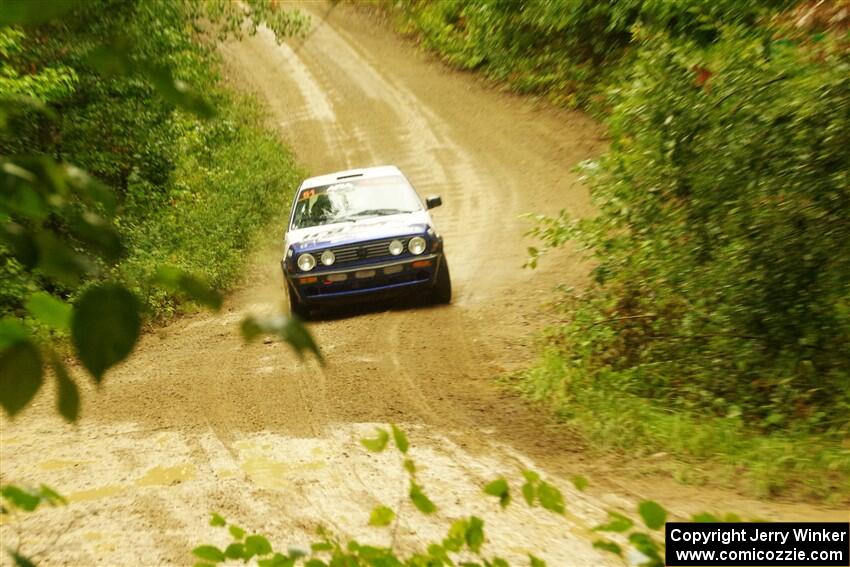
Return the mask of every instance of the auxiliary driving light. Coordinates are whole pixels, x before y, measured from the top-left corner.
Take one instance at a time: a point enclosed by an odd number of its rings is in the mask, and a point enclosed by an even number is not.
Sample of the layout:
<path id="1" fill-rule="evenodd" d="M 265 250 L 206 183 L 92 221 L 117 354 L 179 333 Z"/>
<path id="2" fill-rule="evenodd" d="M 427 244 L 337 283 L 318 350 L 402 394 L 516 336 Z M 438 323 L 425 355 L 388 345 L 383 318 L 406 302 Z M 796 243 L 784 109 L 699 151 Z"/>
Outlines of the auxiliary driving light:
<path id="1" fill-rule="evenodd" d="M 300 255 L 297 260 L 297 264 L 300 269 L 306 272 L 312 270 L 316 265 L 316 260 L 314 256 L 310 253 L 306 253 Z"/>
<path id="2" fill-rule="evenodd" d="M 404 247 L 403 243 L 399 240 L 395 239 L 390 242 L 389 247 L 389 253 L 395 256 L 400 255 L 403 251 Z"/>

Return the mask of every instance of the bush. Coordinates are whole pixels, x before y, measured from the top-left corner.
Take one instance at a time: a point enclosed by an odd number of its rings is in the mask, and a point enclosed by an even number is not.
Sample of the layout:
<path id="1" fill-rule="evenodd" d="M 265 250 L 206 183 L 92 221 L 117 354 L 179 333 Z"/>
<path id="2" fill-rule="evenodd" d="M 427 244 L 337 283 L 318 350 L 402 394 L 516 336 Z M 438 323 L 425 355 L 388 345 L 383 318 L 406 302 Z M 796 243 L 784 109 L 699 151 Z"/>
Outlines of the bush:
<path id="1" fill-rule="evenodd" d="M 552 247 L 571 237 L 580 240 L 596 259 L 595 286 L 577 306 L 573 334 L 589 345 L 581 351 L 594 368 L 619 374 L 630 392 L 721 415 L 738 412 L 768 428 L 797 423 L 815 428 L 847 430 L 850 419 L 850 268 L 850 167 L 850 84 L 847 51 L 827 40 L 815 45 L 776 44 L 730 28 L 719 43 L 704 51 L 661 34 L 646 36 L 628 85 L 615 95 L 617 102 L 610 119 L 613 141 L 610 153 L 588 169 L 600 215 L 593 220 L 546 219 L 536 233 Z"/>
<path id="2" fill-rule="evenodd" d="M 156 318 L 174 313 L 180 306 L 180 296 L 164 290 L 155 291 L 150 279 L 158 264 L 169 263 L 204 275 L 216 289 L 225 290 L 238 277 L 243 255 L 257 232 L 285 206 L 300 174 L 287 150 L 261 124 L 260 113 L 251 101 L 237 96 L 219 85 L 219 62 L 213 44 L 193 28 L 196 17 L 217 20 L 224 31 L 241 25 L 242 17 L 227 20 L 230 7 L 149 0 L 120 3 L 98 0 L 73 6 L 62 16 L 30 27 L 0 27 L 0 98 L 26 95 L 46 107 L 50 113 L 22 112 L 8 116 L 7 128 L 0 129 L 0 156 L 44 155 L 82 168 L 115 189 L 118 208 L 113 220 L 126 252 L 115 266 L 101 266 L 97 280 L 118 278 L 143 296 L 149 316 Z M 0 316 L 26 317 L 25 299 L 40 288 L 72 301 L 83 289 L 57 283 L 38 270 L 27 272 L 0 243 L 0 270 L 4 275 L 0 291 Z M 191 85 L 206 100 L 193 99 L 202 115 L 212 101 L 219 117 L 206 122 L 181 109 L 159 87 L 175 83 L 172 77 Z M 262 7 L 264 15 L 292 28 L 292 19 Z M 54 232 L 64 235 L 63 218 L 50 219 Z M 106 42 L 106 54 L 95 57 Z"/>

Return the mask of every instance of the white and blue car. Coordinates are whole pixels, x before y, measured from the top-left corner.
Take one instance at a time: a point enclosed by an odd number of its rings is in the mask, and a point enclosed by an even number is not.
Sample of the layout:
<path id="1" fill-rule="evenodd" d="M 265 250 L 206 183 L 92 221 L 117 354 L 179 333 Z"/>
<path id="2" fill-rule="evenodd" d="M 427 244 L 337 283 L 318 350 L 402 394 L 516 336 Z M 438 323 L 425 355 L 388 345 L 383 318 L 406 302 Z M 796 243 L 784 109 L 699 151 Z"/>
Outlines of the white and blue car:
<path id="1" fill-rule="evenodd" d="M 451 280 L 441 237 L 436 231 L 428 209 L 442 205 L 440 197 L 421 198 L 400 170 L 394 166 L 381 166 L 339 172 L 310 178 L 303 181 L 296 193 L 284 242 L 284 255 L 281 265 L 286 282 L 292 313 L 306 319 L 315 308 L 406 294 L 425 296 L 436 303 L 449 303 L 451 299 Z"/>

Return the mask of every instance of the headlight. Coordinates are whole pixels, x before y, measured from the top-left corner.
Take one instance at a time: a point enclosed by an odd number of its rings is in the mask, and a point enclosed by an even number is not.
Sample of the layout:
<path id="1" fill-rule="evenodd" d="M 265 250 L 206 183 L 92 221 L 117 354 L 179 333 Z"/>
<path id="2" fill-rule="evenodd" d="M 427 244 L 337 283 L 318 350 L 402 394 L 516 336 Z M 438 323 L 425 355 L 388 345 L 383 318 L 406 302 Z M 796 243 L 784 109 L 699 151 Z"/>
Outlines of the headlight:
<path id="1" fill-rule="evenodd" d="M 418 255 L 422 253 L 426 248 L 426 242 L 424 238 L 419 236 L 417 236 L 410 239 L 408 243 L 408 248 L 412 255 Z"/>
<path id="2" fill-rule="evenodd" d="M 402 253 L 404 249 L 404 245 L 401 241 L 396 239 L 391 241 L 389 245 L 389 251 L 392 255 L 396 256 Z"/>
<path id="3" fill-rule="evenodd" d="M 313 269 L 316 265 L 316 261 L 313 255 L 309 253 L 305 253 L 300 255 L 297 260 L 298 267 L 303 271 L 307 272 Z"/>
<path id="4" fill-rule="evenodd" d="M 321 255 L 320 259 L 322 264 L 325 266 L 330 266 L 335 262 L 335 257 L 334 253 L 330 250 L 325 250 Z"/>

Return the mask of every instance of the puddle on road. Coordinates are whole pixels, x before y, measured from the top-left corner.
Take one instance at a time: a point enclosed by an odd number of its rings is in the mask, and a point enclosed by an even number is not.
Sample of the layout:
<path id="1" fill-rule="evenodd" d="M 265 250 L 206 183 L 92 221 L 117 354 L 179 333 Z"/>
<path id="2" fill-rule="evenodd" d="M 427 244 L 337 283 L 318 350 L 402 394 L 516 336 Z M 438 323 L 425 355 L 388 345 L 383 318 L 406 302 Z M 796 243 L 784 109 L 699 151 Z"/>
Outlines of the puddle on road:
<path id="1" fill-rule="evenodd" d="M 275 444 L 266 439 L 256 440 L 245 440 L 239 441 L 234 445 L 240 450 L 240 468 L 254 484 L 262 488 L 271 489 L 279 489 L 290 488 L 299 477 L 308 476 L 310 472 L 320 470 L 326 467 L 326 463 L 322 460 L 304 460 L 303 458 L 286 461 L 277 460 L 267 456 L 276 452 Z M 315 456 L 319 456 L 323 453 L 320 447 L 313 447 L 310 452 Z"/>
<path id="2" fill-rule="evenodd" d="M 135 486 L 167 486 L 194 479 L 197 475 L 193 464 L 183 464 L 171 467 L 164 467 L 158 466 L 151 469 L 143 476 L 135 481 Z M 131 489 L 131 485 L 110 485 L 106 486 L 70 493 L 67 498 L 71 503 L 88 501 L 111 497 L 126 492 Z"/>
<path id="3" fill-rule="evenodd" d="M 188 463 L 171 467 L 164 467 L 158 466 L 151 469 L 142 477 L 135 481 L 135 485 L 140 486 L 171 485 L 196 478 L 196 473 L 194 465 Z"/>
<path id="4" fill-rule="evenodd" d="M 286 462 L 276 461 L 262 455 L 251 455 L 241 462 L 240 467 L 257 486 L 269 489 L 282 489 L 292 486 L 292 473 L 296 472 L 320 470 L 327 465 L 322 461 L 300 462 Z"/>
<path id="5" fill-rule="evenodd" d="M 108 486 L 75 492 L 67 496 L 70 503 L 88 501 L 110 497 L 125 491 L 127 487 L 120 485 L 116 485 L 114 486 Z"/>

